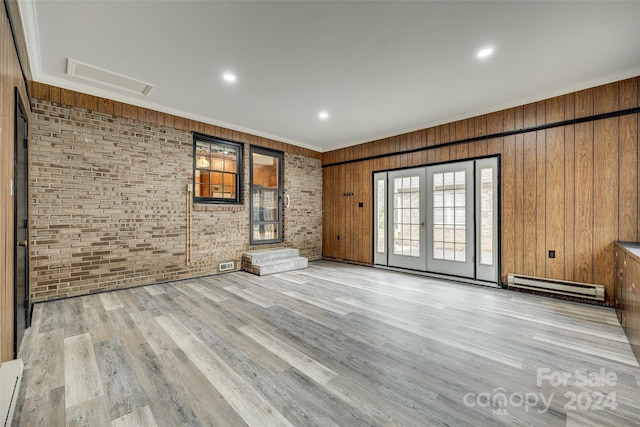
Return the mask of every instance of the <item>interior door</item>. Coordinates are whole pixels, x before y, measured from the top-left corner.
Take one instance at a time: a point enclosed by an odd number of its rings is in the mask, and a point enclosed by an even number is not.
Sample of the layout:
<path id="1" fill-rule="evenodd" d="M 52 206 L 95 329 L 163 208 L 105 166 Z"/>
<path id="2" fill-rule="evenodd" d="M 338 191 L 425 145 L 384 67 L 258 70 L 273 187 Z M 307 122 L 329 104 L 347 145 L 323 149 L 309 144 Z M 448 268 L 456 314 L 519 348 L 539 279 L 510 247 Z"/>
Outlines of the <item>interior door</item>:
<path id="1" fill-rule="evenodd" d="M 427 220 L 427 269 L 431 272 L 464 277 L 473 279 L 475 275 L 474 212 L 474 161 L 469 161 L 432 166 L 427 168 L 426 194 L 428 199 Z"/>
<path id="2" fill-rule="evenodd" d="M 27 118 L 16 90 L 15 127 L 15 170 L 14 199 L 15 219 L 14 234 L 16 244 L 14 262 L 15 275 L 14 280 L 14 317 L 14 357 L 17 355 L 25 330 L 29 325 L 29 315 L 28 256 L 28 233 L 27 184 L 28 180 L 27 163 L 28 159 L 27 154 Z"/>
<path id="3" fill-rule="evenodd" d="M 425 168 L 420 168 L 388 172 L 388 198 L 387 202 L 388 210 L 387 242 L 388 254 L 388 266 L 397 267 L 419 270 L 425 270 L 426 262 L 425 221 L 425 202 L 424 198 L 425 180 Z"/>

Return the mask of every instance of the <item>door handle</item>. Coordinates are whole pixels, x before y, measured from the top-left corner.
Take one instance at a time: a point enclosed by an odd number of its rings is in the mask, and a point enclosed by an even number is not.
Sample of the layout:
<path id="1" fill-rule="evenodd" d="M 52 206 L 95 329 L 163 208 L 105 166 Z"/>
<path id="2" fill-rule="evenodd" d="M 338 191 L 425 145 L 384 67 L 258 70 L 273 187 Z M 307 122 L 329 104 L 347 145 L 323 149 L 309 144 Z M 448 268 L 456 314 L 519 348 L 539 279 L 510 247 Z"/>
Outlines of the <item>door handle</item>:
<path id="1" fill-rule="evenodd" d="M 286 197 L 286 208 L 289 208 L 290 206 L 290 197 L 288 194 L 284 197 Z"/>
<path id="2" fill-rule="evenodd" d="M 26 240 L 21 240 L 23 241 L 19 241 L 18 244 L 19 246 L 26 247 L 28 246 L 28 241 Z"/>

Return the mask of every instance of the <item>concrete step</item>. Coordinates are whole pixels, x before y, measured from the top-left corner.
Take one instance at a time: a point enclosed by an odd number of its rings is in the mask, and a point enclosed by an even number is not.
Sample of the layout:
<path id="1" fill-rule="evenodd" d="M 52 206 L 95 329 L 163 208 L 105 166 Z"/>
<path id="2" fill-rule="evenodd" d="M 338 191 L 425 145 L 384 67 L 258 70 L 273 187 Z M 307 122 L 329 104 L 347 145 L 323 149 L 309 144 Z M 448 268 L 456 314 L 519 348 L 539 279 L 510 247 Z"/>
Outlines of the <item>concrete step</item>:
<path id="1" fill-rule="evenodd" d="M 253 265 L 257 270 L 254 274 L 260 275 L 260 276 L 307 268 L 308 266 L 308 259 L 304 257 L 294 257 L 290 258 L 268 261 L 258 265 Z"/>
<path id="2" fill-rule="evenodd" d="M 304 257 L 299 257 L 299 249 L 287 248 L 281 249 L 271 249 L 245 252 L 242 257 L 242 270 L 258 275 L 265 275 L 301 269 L 308 267 L 308 259 Z"/>
<path id="3" fill-rule="evenodd" d="M 243 255 L 243 264 L 245 260 L 252 264 L 261 264 L 265 262 L 282 259 L 290 258 L 299 257 L 299 250 L 294 248 L 279 248 L 277 249 L 272 249 L 260 250 L 245 252 Z"/>

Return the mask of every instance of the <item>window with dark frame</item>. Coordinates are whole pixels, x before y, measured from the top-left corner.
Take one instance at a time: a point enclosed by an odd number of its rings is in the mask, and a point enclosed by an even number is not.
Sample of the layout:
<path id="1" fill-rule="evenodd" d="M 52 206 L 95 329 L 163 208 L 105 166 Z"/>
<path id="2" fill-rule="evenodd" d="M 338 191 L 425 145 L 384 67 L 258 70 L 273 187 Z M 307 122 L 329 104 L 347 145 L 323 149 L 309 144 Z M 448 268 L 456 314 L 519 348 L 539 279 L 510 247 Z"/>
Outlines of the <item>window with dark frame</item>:
<path id="1" fill-rule="evenodd" d="M 194 164 L 193 169 L 194 203 L 242 204 L 242 144 L 200 134 L 194 134 Z"/>

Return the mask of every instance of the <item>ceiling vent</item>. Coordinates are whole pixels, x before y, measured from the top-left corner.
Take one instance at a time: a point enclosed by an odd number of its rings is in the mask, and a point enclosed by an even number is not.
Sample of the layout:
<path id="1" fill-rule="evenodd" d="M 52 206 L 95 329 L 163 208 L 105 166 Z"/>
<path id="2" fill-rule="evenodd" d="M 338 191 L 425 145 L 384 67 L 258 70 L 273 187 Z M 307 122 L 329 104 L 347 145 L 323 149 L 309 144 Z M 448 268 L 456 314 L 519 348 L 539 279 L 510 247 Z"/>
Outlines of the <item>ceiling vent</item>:
<path id="1" fill-rule="evenodd" d="M 145 96 L 153 89 L 153 86 L 147 83 L 84 63 L 68 58 L 67 61 L 67 68 L 66 73 L 71 76 L 77 77 L 84 80 L 110 87 L 110 88 L 122 90 L 127 92 Z"/>

